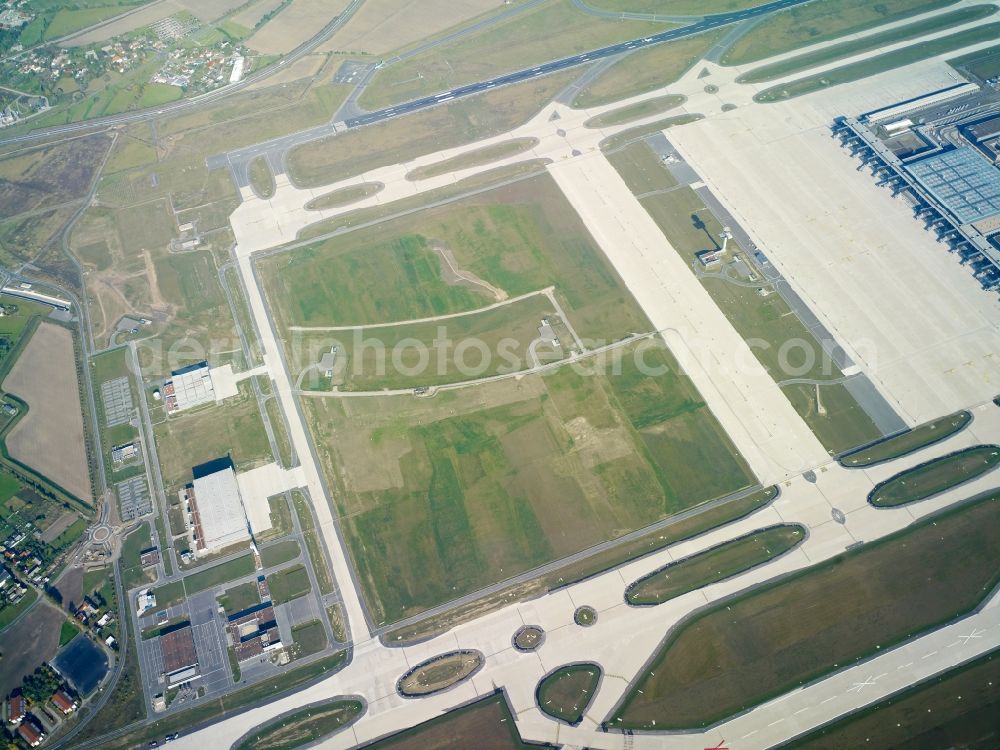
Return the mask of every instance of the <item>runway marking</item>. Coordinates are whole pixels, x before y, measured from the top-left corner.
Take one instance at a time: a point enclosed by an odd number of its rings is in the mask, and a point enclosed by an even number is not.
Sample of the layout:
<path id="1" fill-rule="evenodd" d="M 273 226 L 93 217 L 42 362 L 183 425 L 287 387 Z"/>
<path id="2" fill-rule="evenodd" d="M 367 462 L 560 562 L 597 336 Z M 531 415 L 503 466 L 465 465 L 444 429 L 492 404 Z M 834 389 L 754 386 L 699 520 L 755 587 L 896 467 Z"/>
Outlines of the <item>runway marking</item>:
<path id="1" fill-rule="evenodd" d="M 875 679 L 870 675 L 865 681 L 861 682 L 856 682 L 849 688 L 848 692 L 856 692 L 860 693 L 866 686 L 875 685 Z"/>
<path id="2" fill-rule="evenodd" d="M 962 641 L 963 645 L 967 645 L 971 640 L 981 638 L 983 633 L 985 633 L 984 629 L 975 628 L 969 635 L 965 635 L 959 636 L 959 640 Z"/>
<path id="3" fill-rule="evenodd" d="M 939 652 L 935 650 L 935 651 L 928 653 L 921 657 L 922 660 L 925 659 L 929 658 L 937 654 Z"/>
<path id="4" fill-rule="evenodd" d="M 836 696 L 831 696 L 821 701 L 819 705 L 822 705 L 826 703 L 836 699 Z"/>
<path id="5" fill-rule="evenodd" d="M 797 715 L 806 711 L 810 708 L 808 707 L 809 706 L 799 709 L 793 713 L 793 715 Z"/>
<path id="6" fill-rule="evenodd" d="M 782 718 L 768 724 L 767 726 L 770 727 L 774 726 L 783 722 L 785 720 Z"/>
<path id="7" fill-rule="evenodd" d="M 740 739 L 746 739 L 752 736 L 757 733 L 757 729 L 752 731 L 742 736 Z"/>
<path id="8" fill-rule="evenodd" d="M 897 667 L 897 671 L 908 668 L 908 667 L 912 666 L 913 662 L 910 662 L 904 665 L 901 665 Z"/>

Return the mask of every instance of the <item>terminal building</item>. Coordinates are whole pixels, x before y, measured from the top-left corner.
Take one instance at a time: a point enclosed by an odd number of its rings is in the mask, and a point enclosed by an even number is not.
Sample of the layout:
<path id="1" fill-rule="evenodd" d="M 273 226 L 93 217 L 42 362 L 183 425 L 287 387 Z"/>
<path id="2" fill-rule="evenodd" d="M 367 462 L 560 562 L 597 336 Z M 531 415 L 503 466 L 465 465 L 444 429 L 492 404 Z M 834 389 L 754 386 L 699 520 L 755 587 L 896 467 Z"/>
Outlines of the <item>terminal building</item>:
<path id="1" fill-rule="evenodd" d="M 173 371 L 170 379 L 165 382 L 162 389 L 162 393 L 168 414 L 171 414 L 205 404 L 215 402 L 216 397 L 208 363 L 204 361 Z"/>
<path id="2" fill-rule="evenodd" d="M 232 461 L 229 456 L 192 468 L 193 482 L 181 490 L 180 497 L 188 529 L 192 549 L 196 556 L 202 556 L 250 539 L 250 527 L 240 493 Z"/>

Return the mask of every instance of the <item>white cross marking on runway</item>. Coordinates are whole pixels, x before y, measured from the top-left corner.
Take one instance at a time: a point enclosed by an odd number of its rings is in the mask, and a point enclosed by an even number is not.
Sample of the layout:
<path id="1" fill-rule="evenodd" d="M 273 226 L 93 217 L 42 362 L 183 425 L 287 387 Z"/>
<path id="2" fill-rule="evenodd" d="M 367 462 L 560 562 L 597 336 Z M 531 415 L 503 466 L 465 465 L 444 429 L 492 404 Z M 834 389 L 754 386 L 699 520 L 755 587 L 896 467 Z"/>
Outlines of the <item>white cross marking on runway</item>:
<path id="1" fill-rule="evenodd" d="M 849 692 L 857 691 L 859 694 L 863 689 L 864 687 L 875 684 L 875 680 L 870 676 L 863 682 L 857 682 L 853 684 L 851 688 L 849 688 Z"/>
<path id="2" fill-rule="evenodd" d="M 963 645 L 967 645 L 972 639 L 976 639 L 981 638 L 983 633 L 985 633 L 985 629 L 977 629 L 979 628 L 973 630 L 973 632 L 967 635 L 958 636 L 960 641 L 961 639 Z"/>

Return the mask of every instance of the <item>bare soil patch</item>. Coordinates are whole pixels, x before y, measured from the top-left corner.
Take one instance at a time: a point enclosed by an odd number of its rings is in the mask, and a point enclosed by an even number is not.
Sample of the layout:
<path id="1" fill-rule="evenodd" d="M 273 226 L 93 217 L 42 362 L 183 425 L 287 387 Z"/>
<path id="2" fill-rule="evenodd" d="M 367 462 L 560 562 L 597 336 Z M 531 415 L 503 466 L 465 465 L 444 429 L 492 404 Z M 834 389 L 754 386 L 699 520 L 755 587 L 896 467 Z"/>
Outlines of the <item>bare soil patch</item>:
<path id="1" fill-rule="evenodd" d="M 0 694 L 6 696 L 42 663 L 54 657 L 58 647 L 60 626 L 65 615 L 42 598 L 38 603 L 19 620 L 0 634 L 0 653 L 3 657 L 0 661 Z"/>
<path id="2" fill-rule="evenodd" d="M 20 397 L 29 404 L 29 411 L 8 434 L 6 444 L 12 457 L 37 471 L 68 491 L 87 502 L 91 500 L 91 486 L 72 335 L 70 331 L 55 324 L 43 322 L 38 328 L 4 382 L 3 389 Z"/>

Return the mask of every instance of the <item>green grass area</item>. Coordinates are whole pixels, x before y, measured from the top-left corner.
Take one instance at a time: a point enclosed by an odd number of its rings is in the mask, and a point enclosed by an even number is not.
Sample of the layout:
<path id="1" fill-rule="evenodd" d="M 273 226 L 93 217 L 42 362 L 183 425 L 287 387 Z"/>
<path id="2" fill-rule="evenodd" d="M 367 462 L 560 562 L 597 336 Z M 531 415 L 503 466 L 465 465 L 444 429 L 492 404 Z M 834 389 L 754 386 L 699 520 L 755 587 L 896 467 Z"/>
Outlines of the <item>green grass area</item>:
<path id="1" fill-rule="evenodd" d="M 539 683 L 536 690 L 536 701 L 541 711 L 549 716 L 574 726 L 581 722 L 594 696 L 601 677 L 601 669 L 597 664 L 583 663 L 562 667 L 544 677 Z"/>
<path id="2" fill-rule="evenodd" d="M 280 401 L 276 396 L 265 400 L 265 409 L 274 435 L 278 450 L 277 460 L 285 469 L 292 466 L 292 447 L 288 436 L 286 424 L 281 408 Z"/>
<path id="3" fill-rule="evenodd" d="M 235 267 L 229 267 L 224 272 L 225 283 L 233 299 L 232 313 L 235 322 L 237 322 L 247 338 L 249 351 L 246 355 L 249 359 L 248 366 L 254 367 L 264 364 L 258 335 L 253 319 L 250 314 L 239 273 Z"/>
<path id="4" fill-rule="evenodd" d="M 153 739 L 160 741 L 167 734 L 177 731 L 191 731 L 216 720 L 223 715 L 232 714 L 243 708 L 262 702 L 271 701 L 290 694 L 341 669 L 346 662 L 347 651 L 340 651 L 305 665 L 283 671 L 279 686 L 267 679 L 222 697 L 198 701 L 192 708 L 169 715 L 116 737 L 103 739 L 100 746 L 102 750 L 125 750 L 146 745 Z M 141 706 L 142 689 L 137 691 Z M 99 733 L 107 726 L 93 729 Z"/>
<path id="5" fill-rule="evenodd" d="M 927 748 L 940 747 L 967 748 L 996 746 L 1000 740 L 996 719 L 1000 712 L 997 684 L 1000 673 L 1000 652 L 994 651 L 971 662 L 947 671 L 867 708 L 847 716 L 779 747 L 786 749 L 819 750 L 823 748 L 855 748 L 865 746 L 889 748 Z"/>
<path id="6" fill-rule="evenodd" d="M 738 77 L 737 83 L 762 83 L 797 73 L 818 66 L 893 44 L 918 38 L 925 35 L 986 18 L 996 12 L 996 5 L 979 5 L 965 8 L 891 29 L 810 52 L 756 68 Z"/>
<path id="7" fill-rule="evenodd" d="M 336 699 L 320 703 L 312 704 L 279 720 L 253 729 L 249 735 L 243 738 L 234 746 L 234 750 L 291 750 L 312 744 L 347 726 L 359 717 L 363 710 L 363 704 L 359 701 L 343 699 Z"/>
<path id="8" fill-rule="evenodd" d="M 72 6 L 58 10 L 52 18 L 45 30 L 43 37 L 46 41 L 56 39 L 96 24 L 127 11 L 128 7 L 123 4 L 110 3 L 106 6 L 80 8 L 77 4 Z"/>
<path id="9" fill-rule="evenodd" d="M 123 541 L 119 561 L 119 567 L 122 585 L 126 591 L 130 589 L 152 580 L 151 576 L 146 574 L 141 565 L 139 557 L 139 551 L 149 548 L 152 544 L 149 523 L 143 523 L 134 531 L 129 534 Z"/>
<path id="10" fill-rule="evenodd" d="M 671 0 L 667 4 L 661 0 L 588 0 L 588 5 L 601 10 L 616 12 L 621 12 L 676 15 L 689 15 L 698 16 L 731 12 L 753 7 L 764 4 L 770 0 Z"/>
<path id="11" fill-rule="evenodd" d="M 276 188 L 274 178 L 269 165 L 265 156 L 261 156 L 254 159 L 249 166 L 249 177 L 251 186 L 256 194 L 260 197 L 266 199 L 271 198 L 274 194 Z"/>
<path id="12" fill-rule="evenodd" d="M 622 147 L 644 138 L 649 135 L 657 133 L 675 126 L 687 124 L 703 119 L 704 115 L 693 113 L 665 118 L 661 120 L 627 129 L 605 139 L 600 142 L 600 147 L 607 155 Z"/>
<path id="13" fill-rule="evenodd" d="M 765 103 L 781 101 L 838 85 L 851 82 L 901 67 L 975 44 L 996 39 L 1000 33 L 1000 22 L 995 22 L 934 39 L 925 41 L 855 63 L 846 65 L 765 89 L 754 96 L 755 101 Z"/>
<path id="14" fill-rule="evenodd" d="M 578 71 L 571 70 L 492 90 L 485 94 L 458 100 L 445 106 L 432 108 L 370 126 L 338 133 L 334 140 L 329 138 L 307 143 L 291 150 L 288 155 L 288 172 L 295 184 L 304 187 L 316 187 L 361 174 L 382 166 L 408 162 L 418 156 L 462 145 L 503 133 L 525 122 L 579 75 Z"/>
<path id="15" fill-rule="evenodd" d="M 965 428 L 972 420 L 971 412 L 960 411 L 924 424 L 900 434 L 848 454 L 839 459 L 842 466 L 856 468 L 872 466 L 908 455 L 921 449 L 942 441 Z"/>
<path id="16" fill-rule="evenodd" d="M 247 382 L 240 384 L 240 395 L 226 402 L 223 408 L 213 406 L 178 415 L 154 425 L 154 433 L 164 482 L 169 496 L 182 486 L 191 481 L 191 467 L 230 454 L 236 466 L 240 471 L 271 462 L 273 458 L 256 401 Z"/>
<path id="17" fill-rule="evenodd" d="M 735 41 L 720 59 L 723 65 L 743 65 L 806 46 L 867 30 L 888 23 L 954 4 L 957 0 L 894 0 L 884 3 L 871 3 L 864 0 L 814 0 L 814 1 L 773 14 L 754 26 L 750 31 Z"/>
<path id="18" fill-rule="evenodd" d="M 374 182 L 368 182 L 332 191 L 310 201 L 305 207 L 309 210 L 321 210 L 337 208 L 357 202 L 381 192 L 385 188 L 384 183 Z"/>
<path id="19" fill-rule="evenodd" d="M 948 64 L 957 69 L 964 70 L 984 80 L 1000 76 L 1000 45 L 980 50 L 949 60 Z"/>
<path id="20" fill-rule="evenodd" d="M 664 96 L 648 99 L 639 103 L 612 110 L 591 118 L 585 122 L 585 127 L 592 128 L 599 128 L 615 126 L 639 119 L 649 117 L 673 109 L 686 101 L 683 95 L 670 94 Z"/>
<path id="21" fill-rule="evenodd" d="M 183 97 L 183 91 L 179 87 L 166 84 L 152 83 L 147 83 L 142 88 L 142 92 L 137 103 L 139 108 L 147 108 L 159 106 L 175 101 Z"/>
<path id="22" fill-rule="evenodd" d="M 406 178 L 413 181 L 424 180 L 461 170 L 484 165 L 520 154 L 533 148 L 538 142 L 538 138 L 517 138 L 478 148 L 433 164 L 415 168 L 406 174 Z"/>
<path id="23" fill-rule="evenodd" d="M 5 604 L 0 610 L 0 631 L 6 628 L 17 619 L 33 605 L 38 598 L 38 594 L 35 589 L 29 588 L 19 601 L 13 604 Z"/>
<path id="24" fill-rule="evenodd" d="M 461 39 L 443 44 L 409 58 L 405 62 L 386 65 L 366 88 L 359 101 L 360 106 L 371 110 L 410 100 L 428 94 L 493 77 L 502 73 L 527 67 L 557 58 L 587 51 L 619 41 L 641 37 L 670 28 L 664 24 L 598 18 L 581 12 L 568 0 L 548 0 L 540 5 Z"/>
<path id="25" fill-rule="evenodd" d="M 303 565 L 299 564 L 269 575 L 267 579 L 273 602 L 277 604 L 282 604 L 307 594 L 311 591 L 311 587 L 307 571 Z"/>
<path id="26" fill-rule="evenodd" d="M 994 469 L 1000 461 L 1000 447 L 993 445 L 980 445 L 964 449 L 926 462 L 901 472 L 875 486 L 868 496 L 868 502 L 877 507 L 894 507 L 926 499 L 973 480 Z"/>
<path id="27" fill-rule="evenodd" d="M 663 345 L 650 341 L 624 347 L 604 363 L 588 363 L 584 372 L 568 366 L 548 374 L 486 384 L 425 399 L 304 399 L 304 406 L 336 501 L 346 536 L 375 620 L 380 623 L 405 617 L 628 532 L 750 484 L 749 472 L 694 388 Z"/>
<path id="28" fill-rule="evenodd" d="M 286 495 L 276 495 L 268 499 L 269 511 L 269 516 L 271 523 L 271 529 L 256 535 L 256 539 L 260 543 L 283 537 L 289 534 L 292 528 L 291 512 Z"/>
<path id="29" fill-rule="evenodd" d="M 460 747 L 475 747 L 481 750 L 529 750 L 546 746 L 526 742 L 521 739 L 509 706 L 502 692 L 498 691 L 492 695 L 443 714 L 421 724 L 365 746 L 363 750 L 449 750 Z"/>
<path id="30" fill-rule="evenodd" d="M 290 257 L 283 254 L 266 257 L 259 263 L 266 290 L 279 325 L 348 325 L 405 320 L 474 310 L 496 300 L 481 287 L 448 282 L 443 262 L 434 245 L 451 252 L 458 270 L 468 272 L 513 297 L 555 285 L 557 297 L 584 342 L 612 342 L 631 332 L 648 332 L 649 323 L 578 216 L 550 176 L 543 175 L 441 206 L 391 220 L 296 250 Z"/>
<path id="31" fill-rule="evenodd" d="M 704 610 L 672 632 L 614 714 L 610 727 L 667 730 L 706 726 L 786 692 L 970 611 L 1000 580 L 993 544 L 1000 529 L 1000 493 L 994 491 L 966 504 L 926 518 L 901 531 L 791 575 L 776 580 Z"/>
<path id="32" fill-rule="evenodd" d="M 186 596 L 183 578 L 164 584 L 154 587 L 153 592 L 156 598 L 158 608 L 165 608 L 183 602 Z"/>
<path id="33" fill-rule="evenodd" d="M 596 623 L 598 616 L 596 609 L 588 605 L 584 605 L 577 608 L 574 613 L 574 623 L 579 626 L 584 627 L 590 627 Z"/>
<path id="34" fill-rule="evenodd" d="M 291 628 L 293 642 L 292 652 L 295 659 L 303 658 L 323 650 L 327 645 L 327 638 L 323 623 L 318 620 L 313 620 L 296 625 Z"/>
<path id="35" fill-rule="evenodd" d="M 844 374 L 781 296 L 765 285 L 735 244 L 718 269 L 699 273 L 705 289 L 742 337 L 750 344 L 753 353 L 776 382 L 799 378 L 835 381 Z M 702 270 L 696 258 L 698 253 L 719 248 L 722 226 L 693 189 L 686 186 L 650 195 L 651 190 L 664 190 L 651 175 L 668 172 L 647 143 L 637 143 L 612 155 L 612 162 L 642 204 L 678 253 L 690 266 Z M 844 385 L 812 385 L 790 384 L 783 389 L 792 404 L 830 453 L 838 453 L 879 438 L 881 433 Z"/>
<path id="36" fill-rule="evenodd" d="M 262 562 L 265 567 L 270 567 L 280 565 L 296 558 L 301 554 L 301 550 L 297 541 L 293 539 L 288 539 L 267 547 L 261 548 L 260 553 Z"/>
<path id="37" fill-rule="evenodd" d="M 637 50 L 614 64 L 581 90 L 572 103 L 575 108 L 586 108 L 609 103 L 648 92 L 675 82 L 696 64 L 722 37 L 727 29 L 718 29 Z"/>
<path id="38" fill-rule="evenodd" d="M 315 526 L 312 514 L 302 493 L 296 490 L 292 494 L 293 502 L 306 545 L 313 571 L 321 593 L 325 595 L 333 592 L 334 588 L 329 566 L 326 561 L 318 531 Z"/>
<path id="39" fill-rule="evenodd" d="M 255 568 L 253 554 L 246 554 L 223 563 L 189 574 L 183 580 L 185 589 L 188 595 L 204 590 L 217 587 L 227 582 L 254 572 Z"/>
<path id="40" fill-rule="evenodd" d="M 59 644 L 60 648 L 73 640 L 80 631 L 78 627 L 70 620 L 64 620 L 60 627 Z"/>
<path id="41" fill-rule="evenodd" d="M 257 581 L 249 581 L 228 589 L 218 598 L 219 604 L 224 608 L 227 617 L 260 603 L 260 598 Z"/>
<path id="42" fill-rule="evenodd" d="M 626 590 L 626 602 L 635 605 L 652 605 L 659 604 L 694 590 L 737 575 L 777 557 L 794 548 L 805 540 L 805 528 L 796 524 L 785 524 L 762 529 L 674 562 L 630 584 Z"/>
<path id="43" fill-rule="evenodd" d="M 539 294 L 502 306 L 431 322 L 316 333 L 296 332 L 292 363 L 293 373 L 307 371 L 300 385 L 305 390 L 328 390 L 335 385 L 339 391 L 365 391 L 446 384 L 524 370 L 535 364 L 530 345 L 539 338 L 540 320 L 548 318 L 564 344 L 557 349 L 543 344 L 533 351 L 540 362 L 551 362 L 564 358 L 573 346 L 572 338 L 558 317 L 550 298 Z M 333 348 L 337 350 L 332 379 L 314 365 Z"/>

